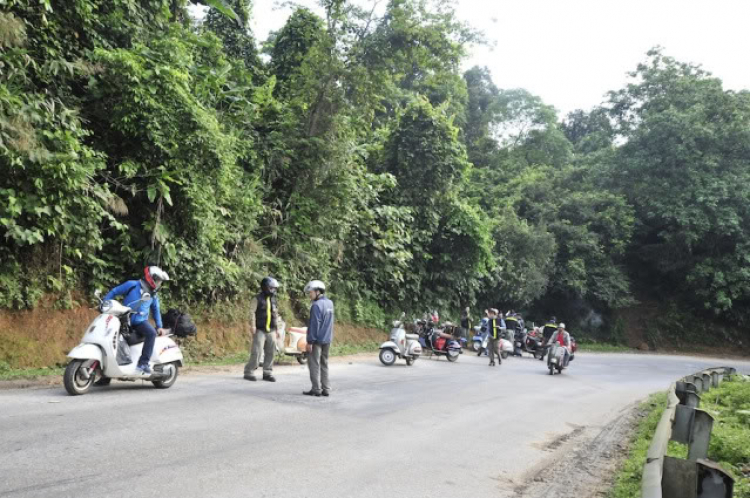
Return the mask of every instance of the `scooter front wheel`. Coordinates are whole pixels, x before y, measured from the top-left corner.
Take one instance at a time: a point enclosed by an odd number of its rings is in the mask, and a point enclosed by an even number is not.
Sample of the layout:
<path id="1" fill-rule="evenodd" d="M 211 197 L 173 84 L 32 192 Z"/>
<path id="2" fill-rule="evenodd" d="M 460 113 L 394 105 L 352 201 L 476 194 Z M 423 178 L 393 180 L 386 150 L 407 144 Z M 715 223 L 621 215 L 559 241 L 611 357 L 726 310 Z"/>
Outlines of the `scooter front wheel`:
<path id="1" fill-rule="evenodd" d="M 396 360 L 396 356 L 393 350 L 388 348 L 383 348 L 385 349 L 381 349 L 379 356 L 381 363 L 386 366 L 390 366 L 394 364 Z"/>
<path id="2" fill-rule="evenodd" d="M 482 347 L 482 345 L 480 341 L 473 341 L 472 347 L 474 352 L 479 352 Z"/>
<path id="3" fill-rule="evenodd" d="M 67 392 L 71 395 L 81 395 L 85 394 L 89 391 L 95 380 L 95 372 L 88 373 L 85 369 L 85 365 L 90 360 L 73 360 L 67 365 L 64 375 L 64 385 Z"/>
<path id="4" fill-rule="evenodd" d="M 507 359 L 509 355 L 510 354 L 506 351 L 502 351 L 501 354 L 501 358 L 503 359 Z"/>
<path id="5" fill-rule="evenodd" d="M 554 366 L 550 364 L 549 367 L 549 375 L 554 375 Z"/>
<path id="6" fill-rule="evenodd" d="M 307 354 L 299 354 L 301 355 L 297 355 L 296 358 L 299 364 L 303 365 L 307 364 L 308 358 Z"/>

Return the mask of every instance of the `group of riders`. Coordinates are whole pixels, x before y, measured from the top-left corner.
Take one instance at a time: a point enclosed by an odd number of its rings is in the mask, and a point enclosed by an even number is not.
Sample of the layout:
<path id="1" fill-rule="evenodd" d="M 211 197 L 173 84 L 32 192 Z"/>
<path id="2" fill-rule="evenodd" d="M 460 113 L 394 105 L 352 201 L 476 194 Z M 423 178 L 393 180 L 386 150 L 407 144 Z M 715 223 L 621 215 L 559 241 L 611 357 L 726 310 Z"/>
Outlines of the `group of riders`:
<path id="1" fill-rule="evenodd" d="M 480 330 L 483 344 L 487 338 L 487 351 L 489 358 L 489 366 L 496 366 L 495 356 L 497 356 L 497 363 L 501 362 L 500 355 L 498 349 L 501 340 L 505 335 L 512 343 L 517 333 L 520 337 L 521 346 L 525 349 L 527 342 L 527 335 L 524 320 L 520 313 L 510 310 L 504 314 L 495 308 L 485 309 L 480 325 Z M 564 349 L 564 366 L 567 366 L 571 355 L 571 338 L 563 323 L 557 323 L 557 317 L 553 316 L 541 327 L 534 327 L 534 337 L 542 337 L 540 347 L 544 348 L 556 344 Z M 469 332 L 470 328 L 469 309 L 467 306 L 462 315 L 461 325 L 463 329 Z M 485 353 L 485 347 L 480 347 L 478 357 Z"/>

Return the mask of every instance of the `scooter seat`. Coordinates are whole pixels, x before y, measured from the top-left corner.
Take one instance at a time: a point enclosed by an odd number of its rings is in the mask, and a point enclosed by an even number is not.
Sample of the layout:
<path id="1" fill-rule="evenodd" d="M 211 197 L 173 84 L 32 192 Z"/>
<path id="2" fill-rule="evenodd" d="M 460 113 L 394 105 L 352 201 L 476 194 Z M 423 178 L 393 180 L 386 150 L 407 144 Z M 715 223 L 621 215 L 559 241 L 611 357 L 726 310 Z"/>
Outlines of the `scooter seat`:
<path id="1" fill-rule="evenodd" d="M 129 346 L 133 346 L 145 342 L 145 337 L 133 331 L 127 334 L 123 334 L 124 339 L 125 337 L 126 342 Z"/>
<path id="2" fill-rule="evenodd" d="M 406 339 L 413 340 L 417 340 L 419 339 L 419 335 L 417 334 L 405 334 Z"/>

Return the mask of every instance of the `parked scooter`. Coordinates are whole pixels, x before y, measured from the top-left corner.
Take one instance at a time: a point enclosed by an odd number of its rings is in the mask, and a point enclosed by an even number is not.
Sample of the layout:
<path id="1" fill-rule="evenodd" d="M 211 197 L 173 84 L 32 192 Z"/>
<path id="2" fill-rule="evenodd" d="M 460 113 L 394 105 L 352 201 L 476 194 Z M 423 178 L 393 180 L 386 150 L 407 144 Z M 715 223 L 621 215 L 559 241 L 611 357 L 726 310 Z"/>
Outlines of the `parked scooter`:
<path id="1" fill-rule="evenodd" d="M 275 349 L 277 355 L 282 355 L 291 356 L 295 358 L 300 365 L 306 365 L 308 358 L 306 336 L 307 338 L 307 327 L 286 327 L 286 323 L 282 320 L 278 325 L 278 336 L 275 337 Z M 262 350 L 259 359 L 259 364 L 262 364 L 264 360 L 264 353 Z"/>
<path id="2" fill-rule="evenodd" d="M 532 354 L 538 360 L 543 360 L 547 351 L 547 347 L 543 346 L 544 340 L 542 332 L 538 327 L 534 327 L 526 336 L 526 351 Z"/>
<path id="3" fill-rule="evenodd" d="M 449 324 L 443 328 L 436 328 L 433 323 L 420 320 L 415 323 L 417 323 L 419 334 L 419 341 L 423 348 L 430 353 L 430 358 L 432 355 L 445 356 L 451 362 L 455 362 L 462 353 L 461 343 L 453 335 L 445 332 L 445 330 L 453 330 L 454 328 Z"/>
<path id="4" fill-rule="evenodd" d="M 515 330 L 514 334 L 513 351 L 513 356 L 522 356 L 524 352 L 528 352 L 526 349 L 526 340 L 527 332 L 525 328 L 520 330 L 520 328 Z"/>
<path id="5" fill-rule="evenodd" d="M 171 334 L 156 337 L 154 348 L 149 364 L 152 368 L 152 374 L 144 375 L 136 370 L 138 360 L 142 351 L 144 339 L 130 329 L 131 316 L 137 312 L 139 304 L 151 297 L 145 292 L 140 300 L 127 307 L 115 300 L 101 301 L 101 294 L 98 290 L 95 294 L 100 301 L 100 314 L 89 326 L 80 344 L 68 353 L 68 357 L 72 358 L 64 373 L 64 386 L 70 395 L 81 395 L 88 392 L 98 376 L 101 378 L 97 385 L 106 385 L 113 379 L 132 381 L 138 379 L 151 381 L 155 387 L 164 389 L 172 386 L 176 381 L 179 369 L 183 364 L 183 356 L 178 345 L 170 338 Z"/>
<path id="6" fill-rule="evenodd" d="M 402 314 L 399 320 L 393 321 L 393 327 L 390 332 L 390 339 L 381 345 L 379 357 L 382 365 L 390 366 L 394 364 L 397 358 L 401 358 L 405 359 L 407 365 L 411 366 L 419 357 L 422 352 L 422 347 L 420 343 L 418 334 L 407 334 L 403 326 L 403 321 L 405 314 Z"/>

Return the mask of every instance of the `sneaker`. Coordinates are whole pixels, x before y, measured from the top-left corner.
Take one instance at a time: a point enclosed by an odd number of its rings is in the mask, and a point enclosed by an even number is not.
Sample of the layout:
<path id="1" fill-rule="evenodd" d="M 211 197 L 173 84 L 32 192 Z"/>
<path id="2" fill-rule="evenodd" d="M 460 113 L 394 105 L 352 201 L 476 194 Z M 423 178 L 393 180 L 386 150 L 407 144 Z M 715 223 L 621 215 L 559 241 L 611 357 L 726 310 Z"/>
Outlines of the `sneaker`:
<path id="1" fill-rule="evenodd" d="M 144 365 L 140 365 L 136 368 L 136 372 L 141 374 L 142 375 L 151 375 L 152 371 L 148 364 Z"/>
<path id="2" fill-rule="evenodd" d="M 257 379 L 255 375 L 251 374 L 247 374 L 242 377 L 246 380 L 251 381 L 257 381 Z"/>
<path id="3" fill-rule="evenodd" d="M 495 366 L 495 362 L 490 362 L 488 366 Z"/>
<path id="4" fill-rule="evenodd" d="M 276 380 L 274 376 L 272 375 L 263 375 L 263 380 L 266 381 L 272 382 L 276 382 Z"/>
<path id="5" fill-rule="evenodd" d="M 330 395 L 330 391 L 326 390 L 323 390 L 322 392 L 322 396 L 327 397 L 331 396 Z"/>
<path id="6" fill-rule="evenodd" d="M 303 391 L 303 395 L 320 397 L 322 393 L 314 391 L 312 389 L 308 391 Z"/>

